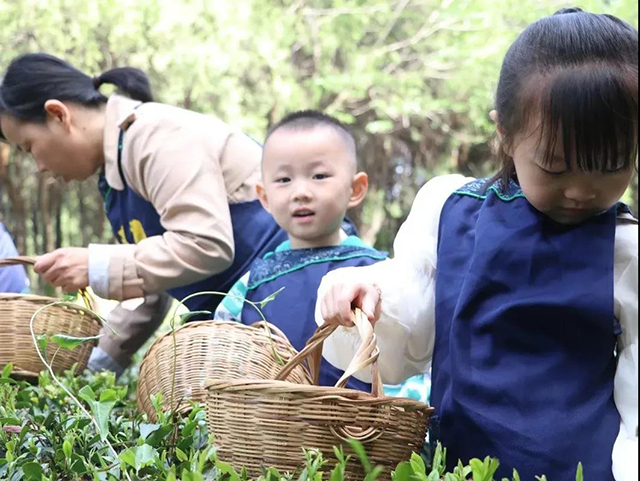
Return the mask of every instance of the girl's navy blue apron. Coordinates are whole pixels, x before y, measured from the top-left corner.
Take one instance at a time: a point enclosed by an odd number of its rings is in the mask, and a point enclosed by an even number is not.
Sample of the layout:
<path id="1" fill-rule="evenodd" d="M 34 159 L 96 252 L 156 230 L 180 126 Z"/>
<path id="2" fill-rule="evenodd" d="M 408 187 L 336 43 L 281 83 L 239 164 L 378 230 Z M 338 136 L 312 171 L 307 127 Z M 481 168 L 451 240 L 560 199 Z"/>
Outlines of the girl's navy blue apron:
<path id="1" fill-rule="evenodd" d="M 574 481 L 578 462 L 582 462 L 587 480 L 613 481 L 611 453 L 621 423 L 613 398 L 613 384 L 616 367 L 615 347 L 620 328 L 614 317 L 613 272 L 616 219 L 621 204 L 577 226 L 561 226 L 535 210 L 527 201 L 516 182 L 506 186 L 499 182 L 486 188 L 488 180 L 477 180 L 454 193 L 444 205 L 440 221 L 436 283 L 436 338 L 433 365 L 432 403 L 437 412 L 431 435 L 446 446 L 449 468 L 460 459 L 499 457 L 500 467 L 495 479 L 509 478 L 515 467 L 523 480 L 533 481 L 536 475 L 546 474 L 551 481 Z"/>
<path id="2" fill-rule="evenodd" d="M 206 291 L 227 292 L 240 277 L 249 270 L 250 264 L 256 259 L 273 250 L 287 239 L 287 235 L 276 223 L 270 214 L 262 208 L 258 200 L 255 201 L 229 205 L 233 230 L 235 253 L 233 264 L 225 271 L 203 280 L 189 285 L 171 289 L 167 292 L 176 299 L 181 300 L 191 294 Z M 120 191 L 110 188 L 103 173 L 99 177 L 99 188 L 104 200 L 106 212 L 114 233 L 119 242 L 134 243 L 140 240 L 139 229 L 147 237 L 165 234 L 166 231 L 161 224 L 160 217 L 153 205 L 135 192 L 127 185 L 122 166 L 122 151 L 125 131 L 121 129 L 119 137 L 117 163 L 124 189 Z M 221 296 L 198 296 L 186 302 L 187 307 L 192 311 L 206 310 L 213 313 L 221 300 Z"/>
<path id="3" fill-rule="evenodd" d="M 339 246 L 308 249 L 286 249 L 282 246 L 262 259 L 256 260 L 252 266 L 245 299 L 257 303 L 265 299 L 275 292 L 279 292 L 275 299 L 261 309 L 267 320 L 281 329 L 296 350 L 302 350 L 317 328 L 315 320 L 315 311 L 318 288 L 324 275 L 338 268 L 370 265 L 385 259 L 388 254 L 373 249 L 356 237 L 349 237 L 346 242 Z M 320 371 L 319 386 L 334 386 L 344 372 L 330 364 L 323 357 Z M 250 325 L 262 319 L 257 310 L 245 302 L 241 317 L 243 323 Z M 371 392 L 371 386 L 352 377 L 346 387 Z"/>

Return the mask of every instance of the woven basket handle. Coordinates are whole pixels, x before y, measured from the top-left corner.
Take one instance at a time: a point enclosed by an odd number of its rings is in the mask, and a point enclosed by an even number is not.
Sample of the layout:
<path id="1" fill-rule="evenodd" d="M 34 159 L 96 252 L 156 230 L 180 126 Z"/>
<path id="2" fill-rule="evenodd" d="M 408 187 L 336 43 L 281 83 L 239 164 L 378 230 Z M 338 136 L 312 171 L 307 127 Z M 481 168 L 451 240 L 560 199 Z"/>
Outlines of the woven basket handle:
<path id="1" fill-rule="evenodd" d="M 37 262 L 38 258 L 30 256 L 19 256 L 15 257 L 0 259 L 0 267 L 3 267 L 19 265 L 33 265 Z"/>
<path id="2" fill-rule="evenodd" d="M 366 367 L 371 366 L 373 371 L 372 394 L 377 397 L 383 397 L 383 385 L 379 373 L 377 364 L 379 353 L 376 337 L 371 324 L 367 318 L 360 310 L 356 310 L 356 326 L 363 342 L 342 377 L 338 380 L 336 387 L 341 388 L 345 387 L 348 380 L 351 376 Z M 290 360 L 278 375 L 275 380 L 285 380 L 293 369 L 309 357 L 315 383 L 317 385 L 319 378 L 319 373 L 322 355 L 322 349 L 324 341 L 337 329 L 337 325 L 324 324 L 320 326 L 309 340 L 303 350 Z"/>

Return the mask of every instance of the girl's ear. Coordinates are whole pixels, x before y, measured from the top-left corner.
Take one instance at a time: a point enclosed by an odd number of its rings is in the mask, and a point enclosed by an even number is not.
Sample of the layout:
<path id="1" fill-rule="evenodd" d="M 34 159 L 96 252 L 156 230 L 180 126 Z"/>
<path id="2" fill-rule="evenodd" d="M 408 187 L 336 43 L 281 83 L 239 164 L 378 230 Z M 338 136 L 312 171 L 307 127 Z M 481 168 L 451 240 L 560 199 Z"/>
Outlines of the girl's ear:
<path id="1" fill-rule="evenodd" d="M 492 121 L 495 123 L 498 135 L 500 140 L 502 140 L 503 136 L 503 130 L 499 121 L 499 116 L 497 111 L 496 110 L 492 110 L 489 115 Z"/>
<path id="2" fill-rule="evenodd" d="M 256 183 L 256 190 L 258 199 L 265 210 L 270 213 L 268 198 L 266 191 L 262 183 L 258 183 L 257 185 Z"/>
<path id="3" fill-rule="evenodd" d="M 503 144 L 501 148 L 505 148 L 505 152 L 507 155 L 512 156 L 512 149 L 510 148 L 507 150 L 505 147 L 504 142 L 505 133 L 503 128 L 500 123 L 499 118 L 498 112 L 496 110 L 492 110 L 489 115 L 491 119 L 495 124 L 498 137 L 498 139 L 502 145 Z"/>
<path id="4" fill-rule="evenodd" d="M 70 131 L 72 118 L 70 111 L 66 105 L 60 101 L 53 99 L 54 100 L 49 100 L 45 103 L 44 108 L 47 115 L 46 122 L 51 127 L 55 126 L 55 127 L 64 129 L 66 131 Z"/>
<path id="5" fill-rule="evenodd" d="M 362 203 L 368 191 L 368 178 L 367 174 L 363 172 L 359 172 L 353 177 L 352 184 L 352 192 L 349 200 L 348 209 L 356 207 Z"/>

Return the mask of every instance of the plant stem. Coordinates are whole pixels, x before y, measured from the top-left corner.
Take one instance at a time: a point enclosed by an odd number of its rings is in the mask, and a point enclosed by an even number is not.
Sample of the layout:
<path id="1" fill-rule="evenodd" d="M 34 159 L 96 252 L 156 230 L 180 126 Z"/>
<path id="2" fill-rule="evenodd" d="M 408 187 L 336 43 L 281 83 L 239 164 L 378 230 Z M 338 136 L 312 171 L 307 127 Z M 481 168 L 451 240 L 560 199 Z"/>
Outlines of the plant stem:
<path id="1" fill-rule="evenodd" d="M 32 316 L 30 322 L 30 330 L 33 342 L 37 353 L 41 361 L 47 368 L 52 378 L 65 392 L 88 418 L 89 418 L 99 434 L 101 432 L 100 427 L 94 417 L 86 410 L 82 404 L 71 392 L 57 377 L 51 365 L 45 359 L 40 351 L 34 329 L 34 321 L 37 315 L 42 311 L 47 308 L 58 305 L 70 307 L 74 307 L 75 305 L 59 301 L 40 307 Z M 111 443 L 105 437 L 104 442 L 114 456 L 117 461 L 118 455 Z M 132 481 L 125 468 L 124 473 L 128 481 Z"/>

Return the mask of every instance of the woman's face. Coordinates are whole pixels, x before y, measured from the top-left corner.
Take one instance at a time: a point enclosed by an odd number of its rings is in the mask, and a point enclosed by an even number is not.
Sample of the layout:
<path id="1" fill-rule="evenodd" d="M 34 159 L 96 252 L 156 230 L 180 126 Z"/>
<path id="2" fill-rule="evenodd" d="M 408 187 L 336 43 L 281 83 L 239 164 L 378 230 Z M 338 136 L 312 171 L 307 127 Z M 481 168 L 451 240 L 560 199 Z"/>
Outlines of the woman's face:
<path id="1" fill-rule="evenodd" d="M 4 113 L 0 114 L 0 126 L 7 141 L 19 149 L 32 155 L 35 161 L 38 172 L 49 172 L 67 182 L 74 180 L 85 180 L 95 173 L 100 163 L 92 143 L 87 139 L 86 130 L 74 124 L 71 118 L 72 110 L 66 109 L 60 116 L 48 113 L 45 121 L 41 123 L 23 121 Z"/>

